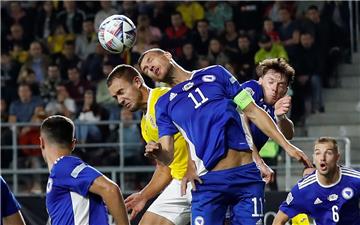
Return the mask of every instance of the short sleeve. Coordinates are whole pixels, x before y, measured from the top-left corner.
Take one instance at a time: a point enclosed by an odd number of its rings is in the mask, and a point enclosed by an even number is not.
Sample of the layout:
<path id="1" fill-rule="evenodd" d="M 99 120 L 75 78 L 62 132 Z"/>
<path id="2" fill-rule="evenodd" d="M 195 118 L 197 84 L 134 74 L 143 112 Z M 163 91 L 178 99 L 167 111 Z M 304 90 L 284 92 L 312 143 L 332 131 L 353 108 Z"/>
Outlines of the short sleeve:
<path id="1" fill-rule="evenodd" d="M 301 213 L 306 213 L 303 208 L 301 202 L 305 201 L 304 200 L 304 198 L 300 195 L 297 184 L 295 185 L 289 193 L 285 201 L 280 205 L 279 209 L 283 212 L 290 218 L 292 218 L 297 215 Z"/>
<path id="2" fill-rule="evenodd" d="M 235 77 L 227 70 L 223 67 L 221 66 L 217 66 L 216 70 L 217 72 L 217 79 L 221 82 L 225 89 L 225 93 L 228 98 L 232 99 L 239 93 L 243 90 L 243 89 Z"/>
<path id="3" fill-rule="evenodd" d="M 173 135 L 179 132 L 179 131 L 175 125 L 174 124 L 167 112 L 167 104 L 165 100 L 167 95 L 163 95 L 158 101 L 155 106 L 156 121 L 157 127 L 158 125 L 159 138 L 168 135 Z"/>
<path id="4" fill-rule="evenodd" d="M 62 167 L 69 167 L 65 169 L 61 169 L 61 167 L 58 167 L 58 171 L 56 173 L 56 179 L 57 177 L 56 183 L 61 186 L 77 193 L 85 197 L 88 195 L 89 188 L 90 188 L 93 182 L 97 177 L 102 176 L 100 172 L 91 166 L 85 163 L 80 160 L 73 160 L 71 159 L 66 162 L 62 162 Z"/>
<path id="5" fill-rule="evenodd" d="M 21 209 L 20 205 L 15 198 L 15 197 L 2 177 L 0 177 L 1 181 L 1 218 L 9 216 L 15 213 Z"/>
<path id="6" fill-rule="evenodd" d="M 261 98 L 265 97 L 263 95 L 263 91 L 260 85 L 257 81 L 253 80 L 251 80 L 241 84 L 241 87 L 249 93 L 252 97 L 256 103 L 259 103 Z"/>

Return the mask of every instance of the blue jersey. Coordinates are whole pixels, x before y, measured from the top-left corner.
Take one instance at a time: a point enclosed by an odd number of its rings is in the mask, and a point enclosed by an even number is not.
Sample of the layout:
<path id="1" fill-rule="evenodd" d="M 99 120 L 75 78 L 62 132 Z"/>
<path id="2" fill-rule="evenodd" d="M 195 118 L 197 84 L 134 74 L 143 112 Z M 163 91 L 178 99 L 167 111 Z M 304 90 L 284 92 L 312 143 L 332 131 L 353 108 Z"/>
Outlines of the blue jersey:
<path id="1" fill-rule="evenodd" d="M 266 103 L 265 104 L 263 90 L 260 84 L 255 80 L 251 80 L 241 84 L 242 88 L 248 91 L 252 96 L 255 102 L 258 106 L 266 111 L 271 118 L 275 121 L 275 110 L 273 106 Z M 251 122 L 249 124 L 251 132 L 253 139 L 254 144 L 257 148 L 259 152 L 268 140 L 270 138 L 260 130 L 256 125 Z"/>
<path id="2" fill-rule="evenodd" d="M 213 168 L 221 158 L 225 155 L 229 148 L 241 151 L 246 151 L 250 149 L 250 144 L 243 128 L 241 119 L 236 105 L 233 100 L 236 95 L 243 90 L 239 83 L 227 70 L 220 66 L 212 66 L 200 70 L 194 71 L 190 80 L 185 81 L 175 86 L 168 92 L 159 99 L 156 105 L 156 119 L 159 131 L 159 137 L 167 135 L 173 135 L 180 131 L 188 142 L 191 151 L 192 157 L 197 164 L 198 174 L 202 175 Z"/>
<path id="3" fill-rule="evenodd" d="M 346 167 L 340 167 L 340 176 L 339 181 L 332 185 L 326 186 L 319 183 L 316 172 L 302 179 L 293 187 L 286 200 L 281 204 L 280 209 L 291 218 L 300 213 L 305 213 L 314 219 L 317 225 L 360 225 L 360 219 L 359 203 L 360 193 L 360 172 Z"/>
<path id="4" fill-rule="evenodd" d="M 20 210 L 20 206 L 13 194 L 10 190 L 4 179 L 0 176 L 1 184 L 0 186 L 1 190 L 1 197 L 0 195 L 1 201 L 1 220 L 0 224 L 2 225 L 2 218 L 9 216 L 19 211 Z"/>
<path id="5" fill-rule="evenodd" d="M 100 196 L 90 193 L 89 189 L 93 182 L 98 177 L 103 175 L 94 168 L 84 163 L 83 161 L 76 157 L 70 156 L 65 156 L 58 159 L 53 166 L 47 183 L 46 204 L 52 225 L 75 225 L 79 224 L 100 225 L 108 225 L 108 214 L 103 201 Z"/>

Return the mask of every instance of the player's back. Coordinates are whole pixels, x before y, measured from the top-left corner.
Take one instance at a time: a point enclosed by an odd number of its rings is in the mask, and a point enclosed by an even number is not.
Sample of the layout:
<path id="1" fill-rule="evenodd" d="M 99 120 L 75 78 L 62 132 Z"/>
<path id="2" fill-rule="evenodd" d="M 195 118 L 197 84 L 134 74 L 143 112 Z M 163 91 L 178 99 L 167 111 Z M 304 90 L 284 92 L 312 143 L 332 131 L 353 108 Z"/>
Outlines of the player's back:
<path id="1" fill-rule="evenodd" d="M 334 184 L 326 186 L 319 183 L 315 171 L 314 173 L 299 181 L 297 185 L 290 192 L 286 201 L 280 206 L 280 210 L 286 213 L 290 218 L 300 213 L 306 213 L 315 220 L 317 225 L 359 225 L 360 223 L 359 199 L 360 195 L 360 172 L 344 167 L 340 167 L 340 179 Z"/>
<path id="2" fill-rule="evenodd" d="M 82 224 L 97 225 L 99 224 L 104 225 L 108 224 L 108 214 L 104 202 L 100 196 L 90 193 L 89 189 L 94 180 L 102 174 L 92 167 L 86 164 L 77 157 L 67 156 L 63 156 L 56 161 L 51 170 L 47 185 L 46 204 L 52 225 L 71 225 Z"/>
<path id="3" fill-rule="evenodd" d="M 158 128 L 156 123 L 155 106 L 159 98 L 170 90 L 170 88 L 161 87 L 163 88 L 155 88 L 150 90 L 149 97 L 147 103 L 147 111 L 143 116 L 141 122 L 141 132 L 143 137 L 146 142 L 152 141 L 157 142 L 159 138 L 158 132 Z M 178 132 L 174 137 L 174 161 L 168 166 L 171 170 L 171 174 L 174 179 L 181 180 L 184 176 L 186 172 L 188 155 L 186 142 L 183 136 Z"/>
<path id="4" fill-rule="evenodd" d="M 201 70 L 194 71 L 191 79 L 183 82 L 175 86 L 167 93 L 160 98 L 156 106 L 156 116 L 159 127 L 159 132 L 160 136 L 175 134 L 179 129 L 189 143 L 190 148 L 193 152 L 192 158 L 196 160 L 200 160 L 204 167 L 208 170 L 214 167 L 220 158 L 222 158 L 229 148 L 240 150 L 249 150 L 249 143 L 245 140 L 240 139 L 245 136 L 240 117 L 233 99 L 242 89 L 240 85 L 232 75 L 221 66 L 212 66 Z M 200 169 L 198 164 L 198 173 L 205 172 Z"/>

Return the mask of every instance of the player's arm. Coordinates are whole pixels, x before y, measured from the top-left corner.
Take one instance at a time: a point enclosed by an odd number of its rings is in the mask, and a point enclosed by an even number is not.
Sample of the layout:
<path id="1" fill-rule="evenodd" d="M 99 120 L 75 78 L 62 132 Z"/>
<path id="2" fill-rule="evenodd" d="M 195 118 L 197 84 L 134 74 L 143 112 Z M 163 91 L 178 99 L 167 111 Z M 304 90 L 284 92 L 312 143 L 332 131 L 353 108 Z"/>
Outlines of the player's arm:
<path id="1" fill-rule="evenodd" d="M 278 100 L 275 104 L 275 113 L 277 124 L 280 130 L 286 138 L 286 139 L 290 140 L 293 138 L 294 134 L 294 125 L 293 123 L 286 115 L 290 109 L 291 105 L 291 97 L 289 96 L 284 96 L 284 97 Z"/>
<path id="2" fill-rule="evenodd" d="M 300 161 L 301 161 L 308 167 L 312 167 L 312 164 L 308 157 L 301 150 L 294 146 L 286 140 L 284 136 L 279 130 L 273 121 L 268 114 L 254 103 L 252 98 L 250 94 L 245 90 L 243 90 L 235 96 L 234 101 L 243 111 L 246 116 L 259 128 L 269 137 L 278 143 L 290 156 L 295 158 Z"/>
<path id="3" fill-rule="evenodd" d="M 157 143 L 153 142 L 149 142 L 145 147 L 145 156 L 151 158 L 156 159 L 162 162 L 166 166 L 170 165 L 174 158 L 174 139 L 173 135 L 166 135 L 159 138 L 159 139 Z"/>
<path id="4" fill-rule="evenodd" d="M 116 224 L 120 225 L 124 225 L 129 224 L 129 222 L 123 198 L 120 189 L 117 184 L 116 184 L 105 176 L 104 175 L 96 178 L 93 182 L 89 189 L 89 191 L 100 196 L 101 196 L 107 207 L 110 213 L 113 217 L 115 221 Z"/>
<path id="5" fill-rule="evenodd" d="M 132 209 L 130 220 L 134 219 L 137 214 L 143 209 L 145 205 L 148 200 L 154 197 L 162 191 L 171 181 L 172 180 L 170 168 L 166 166 L 160 162 L 157 162 L 156 169 L 150 181 L 140 192 L 136 193 L 134 193 L 127 198 L 125 200 L 125 205 L 127 209 Z"/>
<path id="6" fill-rule="evenodd" d="M 288 215 L 283 212 L 280 210 L 279 210 L 274 219 L 272 225 L 285 225 L 286 223 L 289 219 Z"/>
<path id="7" fill-rule="evenodd" d="M 20 211 L 20 210 L 15 213 L 11 215 L 7 216 L 3 218 L 3 224 L 6 225 L 24 225 L 26 224 Z"/>

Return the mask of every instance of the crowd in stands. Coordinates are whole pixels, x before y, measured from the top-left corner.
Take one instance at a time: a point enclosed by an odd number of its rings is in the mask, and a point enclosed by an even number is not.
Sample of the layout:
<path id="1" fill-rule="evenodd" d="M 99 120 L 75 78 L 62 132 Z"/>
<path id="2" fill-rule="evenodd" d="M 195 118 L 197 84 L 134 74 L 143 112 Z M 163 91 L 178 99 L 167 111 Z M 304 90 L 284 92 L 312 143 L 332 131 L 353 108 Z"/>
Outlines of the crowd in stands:
<path id="1" fill-rule="evenodd" d="M 45 2 L 25 1 L 27 2 L 9 1 L 1 3 L 1 122 L 37 122 L 49 115 L 62 114 L 78 122 L 94 122 L 108 120 L 140 120 L 139 115 L 124 111 L 108 93 L 106 83 L 106 76 L 117 64 L 126 63 L 136 66 L 137 60 L 142 52 L 154 47 L 160 47 L 170 52 L 177 62 L 187 70 L 193 70 L 215 64 L 219 64 L 225 67 L 241 82 L 251 79 L 256 79 L 255 70 L 256 65 L 266 58 L 282 57 L 289 61 L 296 71 L 295 81 L 292 85 L 293 107 L 291 116 L 296 125 L 302 125 L 307 114 L 325 112 L 321 89 L 336 86 L 336 66 L 341 60 L 345 60 L 349 46 L 349 21 L 348 1 L 289 2 L 279 1 L 202 2 L 190 1 L 176 2 L 154 1 L 49 1 Z M 114 14 L 123 14 L 130 18 L 137 26 L 137 40 L 133 48 L 121 54 L 111 54 L 105 51 L 98 42 L 96 33 L 101 22 L 107 17 Z M 109 142 L 119 141 L 118 126 L 93 125 L 78 123 L 76 136 L 80 143 Z M 18 129 L 19 144 L 38 144 L 38 127 L 25 127 Z M 132 143 L 142 143 L 138 127 L 124 123 L 124 132 L 122 140 Z M 142 146 L 130 146 L 124 156 L 129 166 L 142 162 Z M 31 167 L 37 167 L 39 162 L 32 158 L 41 158 L 40 149 L 21 149 L 20 154 Z M 115 163 L 116 154 L 105 151 L 89 152 L 101 163 Z M 7 127 L 1 127 L 1 145 L 11 145 L 11 130 Z M 9 167 L 11 163 L 11 151 L 6 155 L 2 149 L 2 167 Z M 147 83 L 151 88 L 157 85 L 145 77 Z"/>

